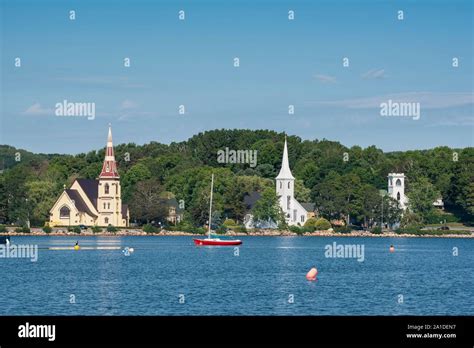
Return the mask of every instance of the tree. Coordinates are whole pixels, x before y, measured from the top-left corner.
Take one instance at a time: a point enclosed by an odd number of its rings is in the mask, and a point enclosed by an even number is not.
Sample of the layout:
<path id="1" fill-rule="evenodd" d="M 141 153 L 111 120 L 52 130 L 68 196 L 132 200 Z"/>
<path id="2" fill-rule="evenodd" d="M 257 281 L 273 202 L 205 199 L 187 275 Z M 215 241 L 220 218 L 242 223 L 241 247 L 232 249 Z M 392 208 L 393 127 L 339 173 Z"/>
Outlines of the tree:
<path id="1" fill-rule="evenodd" d="M 262 193 L 261 197 L 255 204 L 252 210 L 253 218 L 255 222 L 264 222 L 273 221 L 280 225 L 280 224 L 284 224 L 285 220 L 283 212 L 279 204 L 279 200 L 276 194 L 275 189 L 270 188 L 266 188 Z"/>
<path id="2" fill-rule="evenodd" d="M 164 222 L 168 214 L 168 208 L 165 201 L 161 197 L 164 189 L 156 179 L 147 179 L 149 180 L 142 181 L 136 184 L 134 192 L 130 201 L 130 209 L 131 217 L 143 223 L 158 222 Z"/>
<path id="3" fill-rule="evenodd" d="M 418 214 L 423 218 L 427 216 L 435 209 L 433 203 L 436 199 L 440 197 L 440 193 L 429 180 L 425 177 L 421 177 L 416 181 L 410 185 L 410 190 L 407 194 L 408 198 L 408 206 L 411 211 Z"/>

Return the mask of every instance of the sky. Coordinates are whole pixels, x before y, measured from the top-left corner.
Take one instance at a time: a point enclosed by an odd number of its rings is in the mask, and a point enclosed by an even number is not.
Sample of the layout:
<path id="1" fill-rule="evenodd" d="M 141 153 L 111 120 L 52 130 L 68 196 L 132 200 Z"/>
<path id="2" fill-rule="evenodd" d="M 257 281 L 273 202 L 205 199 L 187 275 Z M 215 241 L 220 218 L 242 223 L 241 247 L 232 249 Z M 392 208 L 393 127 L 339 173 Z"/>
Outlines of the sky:
<path id="1" fill-rule="evenodd" d="M 36 152 L 76 154 L 105 147 L 108 123 L 112 124 L 114 143 L 180 142 L 202 131 L 217 129 L 269 129 L 308 139 L 326 139 L 338 141 L 347 146 L 376 146 L 386 151 L 425 149 L 438 146 L 467 147 L 474 145 L 473 2 L 469 0 L 421 1 L 271 1 L 267 0 L 187 1 L 65 1 L 45 1 L 0 0 L 1 76 L 0 103 L 0 143 Z M 57 105 L 65 100 L 72 103 L 95 103 L 95 117 L 56 115 Z M 381 103 L 419 103 L 419 118 L 410 113 L 403 117 L 381 116 Z M 185 11 L 185 21 L 179 18 L 179 10 Z M 130 67 L 124 66 L 124 58 L 130 58 Z M 234 67 L 234 58 L 239 58 L 240 66 Z M 75 11 L 75 20 L 70 19 L 70 10 Z M 289 114 L 289 105 L 294 105 L 294 114 Z M 294 20 L 288 18 L 290 10 L 294 11 Z M 344 66 L 343 58 L 348 58 L 349 66 Z M 179 113 L 180 104 L 184 106 L 184 114 Z M 457 58 L 458 66 L 453 67 L 453 58 Z"/>

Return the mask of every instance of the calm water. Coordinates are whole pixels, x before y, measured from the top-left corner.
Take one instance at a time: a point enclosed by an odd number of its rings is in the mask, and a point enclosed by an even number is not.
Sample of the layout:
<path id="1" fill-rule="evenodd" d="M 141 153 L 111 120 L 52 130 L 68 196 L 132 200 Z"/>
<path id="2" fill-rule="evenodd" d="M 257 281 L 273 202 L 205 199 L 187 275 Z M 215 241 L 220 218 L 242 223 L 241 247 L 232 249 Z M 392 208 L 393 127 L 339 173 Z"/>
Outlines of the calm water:
<path id="1" fill-rule="evenodd" d="M 232 247 L 194 247 L 191 237 L 83 237 L 79 238 L 59 237 L 12 237 L 13 244 L 39 244 L 39 260 L 33 263 L 28 259 L 1 259 L 0 314 L 5 315 L 474 315 L 474 279 L 472 275 L 474 262 L 474 239 L 380 238 L 250 237 L 244 238 L 237 257 Z M 363 244 L 365 248 L 365 261 L 346 258 L 326 258 L 324 254 L 325 246 L 335 241 L 339 244 Z M 135 252 L 128 257 L 120 250 L 105 250 L 57 251 L 42 249 L 53 246 L 73 246 L 77 238 L 82 246 L 106 246 L 135 247 Z M 318 281 L 308 282 L 304 275 L 314 264 L 319 270 Z M 390 244 L 395 244 L 396 252 L 391 254 L 387 251 Z M 453 247 L 459 248 L 459 257 L 452 256 Z M 71 294 L 75 296 L 75 304 L 70 304 Z M 399 295 L 403 295 L 403 303 L 398 303 Z M 180 303 L 180 295 L 184 295 L 184 303 Z M 289 303 L 290 295 L 294 297 L 294 303 Z"/>

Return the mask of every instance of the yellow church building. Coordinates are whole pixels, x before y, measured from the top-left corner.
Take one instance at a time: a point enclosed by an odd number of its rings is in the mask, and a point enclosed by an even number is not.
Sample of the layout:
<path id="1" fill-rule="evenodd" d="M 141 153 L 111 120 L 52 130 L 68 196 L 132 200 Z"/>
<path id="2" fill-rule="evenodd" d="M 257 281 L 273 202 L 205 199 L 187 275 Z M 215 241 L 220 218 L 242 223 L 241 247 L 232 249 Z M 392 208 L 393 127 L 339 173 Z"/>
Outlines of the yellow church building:
<path id="1" fill-rule="evenodd" d="M 50 211 L 50 226 L 72 226 L 76 225 L 95 226 L 106 226 L 111 225 L 117 227 L 129 227 L 129 210 L 127 205 L 122 204 L 120 180 L 114 155 L 111 126 L 109 126 L 107 145 L 105 156 L 101 172 L 97 180 L 91 179 L 76 179 L 69 189 L 64 190 Z"/>

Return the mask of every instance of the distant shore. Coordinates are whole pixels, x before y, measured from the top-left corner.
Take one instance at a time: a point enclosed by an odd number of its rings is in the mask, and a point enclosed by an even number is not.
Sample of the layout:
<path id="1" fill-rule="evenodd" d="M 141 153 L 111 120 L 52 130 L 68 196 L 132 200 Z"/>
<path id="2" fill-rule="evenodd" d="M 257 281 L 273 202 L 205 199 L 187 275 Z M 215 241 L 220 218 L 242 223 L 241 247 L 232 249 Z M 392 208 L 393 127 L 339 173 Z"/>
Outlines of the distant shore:
<path id="1" fill-rule="evenodd" d="M 256 231 L 250 231 L 246 233 L 229 231 L 223 236 L 232 236 L 236 237 L 251 236 L 280 237 L 278 236 L 293 237 L 301 236 L 308 237 L 366 237 L 381 238 L 385 237 L 390 238 L 411 238 L 415 237 L 436 238 L 474 238 L 474 232 L 471 231 L 470 234 L 462 234 L 457 231 L 448 232 L 439 235 L 429 234 L 398 234 L 392 231 L 375 234 L 368 231 L 360 231 L 354 230 L 348 233 L 343 233 L 331 231 L 323 231 L 307 232 L 302 234 L 298 234 L 287 230 L 260 230 Z M 120 230 L 116 232 L 102 232 L 94 233 L 91 231 L 82 231 L 81 233 L 69 232 L 66 230 L 54 230 L 50 233 L 46 233 L 39 228 L 31 228 L 31 233 L 16 232 L 12 230 L 6 232 L 0 233 L 3 236 L 69 236 L 82 237 L 99 236 L 103 237 L 126 236 L 178 236 L 201 237 L 206 236 L 202 234 L 179 231 L 163 231 L 155 233 L 148 233 L 144 232 L 140 229 L 130 229 Z"/>

